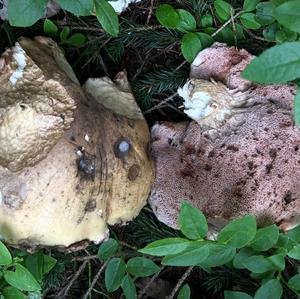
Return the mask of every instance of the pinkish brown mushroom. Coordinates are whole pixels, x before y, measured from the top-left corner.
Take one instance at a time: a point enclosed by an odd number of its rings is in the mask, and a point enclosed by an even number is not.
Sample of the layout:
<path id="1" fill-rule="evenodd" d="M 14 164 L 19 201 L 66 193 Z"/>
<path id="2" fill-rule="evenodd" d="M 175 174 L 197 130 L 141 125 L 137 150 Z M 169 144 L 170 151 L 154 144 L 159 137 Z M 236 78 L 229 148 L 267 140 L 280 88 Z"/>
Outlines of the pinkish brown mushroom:
<path id="1" fill-rule="evenodd" d="M 173 227 L 178 228 L 177 218 L 181 202 L 185 199 L 203 211 L 212 227 L 219 228 L 230 220 L 246 214 L 256 215 L 260 226 L 277 223 L 285 230 L 291 229 L 300 222 L 300 129 L 294 126 L 292 109 L 295 87 L 286 85 L 259 86 L 245 80 L 240 77 L 242 71 L 253 57 L 244 50 L 239 51 L 221 44 L 217 44 L 199 53 L 191 67 L 191 80 L 177 92 L 184 98 L 185 112 L 196 121 L 175 124 L 171 123 L 156 124 L 152 129 L 152 150 L 156 167 L 156 176 L 149 201 L 157 217 L 163 222 Z M 211 79 L 219 81 L 218 83 L 209 81 Z"/>

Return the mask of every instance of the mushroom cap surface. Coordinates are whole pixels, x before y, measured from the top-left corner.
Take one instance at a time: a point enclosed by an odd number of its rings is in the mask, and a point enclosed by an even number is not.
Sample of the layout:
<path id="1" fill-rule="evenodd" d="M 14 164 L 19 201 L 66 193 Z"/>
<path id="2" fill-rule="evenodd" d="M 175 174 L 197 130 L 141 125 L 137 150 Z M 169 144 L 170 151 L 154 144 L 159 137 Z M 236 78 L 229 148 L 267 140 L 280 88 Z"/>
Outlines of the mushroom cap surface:
<path id="1" fill-rule="evenodd" d="M 211 98 L 203 104 L 202 97 L 196 94 L 196 97 L 190 96 L 186 100 L 190 106 L 195 105 L 196 109 L 202 109 L 196 113 L 195 121 L 175 124 L 169 123 L 162 123 L 154 125 L 151 132 L 152 142 L 152 150 L 155 161 L 156 175 L 149 201 L 155 213 L 161 221 L 173 227 L 178 228 L 177 218 L 182 200 L 186 200 L 203 211 L 212 227 L 219 228 L 230 220 L 246 214 L 256 215 L 260 226 L 277 223 L 285 230 L 291 229 L 300 222 L 300 128 L 294 126 L 292 108 L 295 90 L 294 86 L 282 85 L 262 86 L 253 84 L 239 77 L 242 71 L 253 57 L 245 51 L 241 51 L 218 44 L 199 53 L 196 59 L 197 67 L 193 64 L 191 74 L 192 88 L 184 87 L 180 91 L 184 96 L 184 89 L 188 89 L 187 95 L 204 92 Z M 212 112 L 201 116 L 204 107 L 215 102 L 231 111 L 221 122 L 217 119 L 220 114 L 213 110 L 218 108 L 212 107 Z M 225 89 L 229 84 L 231 89 L 240 87 L 248 96 L 241 99 L 241 94 Z M 208 78 L 218 79 L 225 84 L 216 84 L 207 80 Z M 219 65 L 226 65 L 221 75 Z M 220 88 L 218 93 L 214 92 L 215 88 Z M 233 71 L 238 65 L 242 67 Z M 220 93 L 225 95 L 220 98 Z M 227 98 L 231 100 L 223 102 Z"/>
<path id="2" fill-rule="evenodd" d="M 115 83 L 110 81 L 106 88 L 101 85 L 102 80 L 109 81 L 106 79 L 98 79 L 92 91 L 85 85 L 85 93 L 81 88 L 72 70 L 55 43 L 49 39 L 40 37 L 34 40 L 23 39 L 12 49 L 6 51 L 0 59 L 1 72 L 0 81 L 6 87 L 0 91 L 0 132 L 5 138 L 0 138 L 0 235 L 10 244 L 31 249 L 40 246 L 69 247 L 73 250 L 82 248 L 90 241 L 97 243 L 108 237 L 108 224 L 125 223 L 137 215 L 146 202 L 153 176 L 153 164 L 148 154 L 149 136 L 148 127 L 137 106 L 127 86 L 127 97 L 130 101 L 131 111 L 137 111 L 137 118 L 132 113 L 130 118 L 116 113 L 112 105 L 109 110 L 102 105 L 100 101 L 109 101 L 109 97 L 117 101 L 120 90 L 114 87 Z M 10 81 L 13 72 L 19 67 L 13 54 L 21 49 L 26 62 L 15 84 Z M 119 74 L 120 82 L 126 82 L 126 74 Z M 7 143 L 7 139 L 13 146 L 13 157 Z M 124 96 L 124 89 L 119 96 Z M 103 97 L 98 95 L 103 91 Z"/>

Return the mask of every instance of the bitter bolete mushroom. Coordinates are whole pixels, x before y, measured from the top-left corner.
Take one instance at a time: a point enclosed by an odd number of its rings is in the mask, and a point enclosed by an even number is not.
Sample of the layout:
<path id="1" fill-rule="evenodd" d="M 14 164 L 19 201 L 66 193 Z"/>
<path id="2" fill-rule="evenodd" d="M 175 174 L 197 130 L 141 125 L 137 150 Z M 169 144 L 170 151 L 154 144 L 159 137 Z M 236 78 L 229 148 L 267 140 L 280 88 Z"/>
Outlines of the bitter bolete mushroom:
<path id="1" fill-rule="evenodd" d="M 107 224 L 125 223 L 137 215 L 146 202 L 153 176 L 152 163 L 148 156 L 149 132 L 147 124 L 130 91 L 125 72 L 118 74 L 115 83 L 107 78 L 97 79 L 89 79 L 82 90 L 70 66 L 65 59 L 62 52 L 52 40 L 38 36 L 35 40 L 23 38 L 12 48 L 5 51 L 0 60 L 0 235 L 10 244 L 33 248 L 37 246 L 50 246 L 78 248 L 86 245 L 89 240 L 98 243 L 108 236 Z"/>
<path id="2" fill-rule="evenodd" d="M 294 126 L 292 109 L 295 87 L 287 85 L 256 85 L 242 78 L 240 74 L 253 57 L 244 50 L 239 51 L 221 44 L 217 44 L 199 53 L 191 67 L 191 80 L 178 90 L 184 101 L 185 111 L 195 121 L 180 123 L 163 123 L 154 125 L 152 129 L 152 151 L 155 159 L 156 175 L 150 198 L 150 203 L 159 220 L 173 227 L 178 227 L 177 218 L 181 202 L 186 199 L 205 213 L 212 228 L 218 229 L 230 220 L 246 214 L 256 215 L 260 226 L 277 222 L 285 231 L 300 223 L 300 128 Z M 214 79 L 219 83 L 209 80 Z"/>

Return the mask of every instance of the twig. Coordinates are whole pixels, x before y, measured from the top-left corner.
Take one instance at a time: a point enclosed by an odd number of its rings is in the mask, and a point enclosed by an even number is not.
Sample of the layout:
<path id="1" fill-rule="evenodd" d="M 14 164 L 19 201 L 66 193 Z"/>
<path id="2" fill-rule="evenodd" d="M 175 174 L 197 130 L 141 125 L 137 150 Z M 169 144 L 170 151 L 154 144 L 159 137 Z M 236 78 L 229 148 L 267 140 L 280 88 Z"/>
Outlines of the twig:
<path id="1" fill-rule="evenodd" d="M 71 260 L 72 262 L 77 261 L 87 261 L 91 260 L 98 259 L 98 256 L 96 255 L 87 255 L 89 256 L 85 256 L 75 257 Z"/>
<path id="2" fill-rule="evenodd" d="M 97 27 L 81 26 L 77 26 L 73 24 L 75 23 L 67 23 L 59 21 L 56 21 L 56 23 L 59 27 L 63 27 L 68 26 L 73 30 L 83 31 L 87 31 L 100 32 L 105 33 L 105 30 L 101 28 Z M 152 30 L 162 29 L 165 27 L 161 25 L 153 25 L 151 26 L 147 26 L 133 27 L 126 29 L 122 30 L 122 32 L 138 32 Z"/>
<path id="3" fill-rule="evenodd" d="M 85 261 L 84 261 L 70 281 L 67 286 L 60 291 L 57 297 L 58 298 L 65 298 L 69 292 L 70 289 L 73 284 L 78 278 L 84 270 L 88 262 L 87 260 Z"/>
<path id="4" fill-rule="evenodd" d="M 239 15 L 243 13 L 243 11 L 239 11 L 238 13 L 233 16 L 233 17 L 228 20 L 215 32 L 210 36 L 214 37 L 215 36 L 220 32 L 228 25 L 236 19 Z"/>
<path id="5" fill-rule="evenodd" d="M 150 4 L 149 11 L 146 22 L 146 25 L 148 25 L 152 16 L 154 3 L 154 0 L 151 0 Z"/>
<path id="6" fill-rule="evenodd" d="M 170 295 L 170 296 L 167 297 L 167 299 L 173 299 L 175 295 L 188 276 L 190 275 L 194 267 L 195 266 L 190 266 L 184 273 L 180 279 L 179 280 L 175 287 Z"/>
<path id="7" fill-rule="evenodd" d="M 174 97 L 175 97 L 179 94 L 176 92 L 164 100 L 162 101 L 158 104 L 154 106 L 147 110 L 143 113 L 144 115 L 149 113 L 157 109 L 162 106 L 169 101 L 174 99 Z"/>
<path id="8" fill-rule="evenodd" d="M 83 299 L 87 299 L 92 290 L 97 282 L 97 281 L 99 278 L 101 274 L 105 268 L 109 260 L 105 262 L 94 277 L 94 278 L 89 288 L 86 292 L 82 298 Z"/>
<path id="9" fill-rule="evenodd" d="M 163 270 L 164 270 L 166 266 L 162 266 L 162 267 L 159 272 L 156 273 L 147 284 L 141 291 L 138 296 L 138 299 L 141 299 L 148 289 L 156 279 L 162 271 Z"/>
<path id="10" fill-rule="evenodd" d="M 175 71 L 177 71 L 184 66 L 187 62 L 186 60 L 184 61 L 177 67 L 176 67 Z"/>
<path id="11" fill-rule="evenodd" d="M 131 79 L 131 81 L 135 81 L 138 76 L 139 76 L 143 69 L 145 65 L 148 61 L 149 55 L 150 57 L 151 50 L 145 55 L 147 56 L 143 59 L 141 59 L 141 58 L 138 52 L 139 57 L 142 61 L 140 66 Z"/>
<path id="12" fill-rule="evenodd" d="M 234 38 L 235 47 L 237 47 L 237 33 L 236 26 L 234 20 L 234 16 L 233 12 L 234 14 L 234 10 L 231 6 L 230 12 L 233 30 L 233 34 Z"/>
<path id="13" fill-rule="evenodd" d="M 135 251 L 139 250 L 138 249 L 137 247 L 131 245 L 126 243 L 127 242 L 119 241 L 119 243 L 123 246 Z"/>
<path id="14" fill-rule="evenodd" d="M 243 28 L 247 33 L 249 35 L 255 39 L 266 42 L 271 42 L 266 39 L 256 35 L 249 30 L 245 28 Z"/>

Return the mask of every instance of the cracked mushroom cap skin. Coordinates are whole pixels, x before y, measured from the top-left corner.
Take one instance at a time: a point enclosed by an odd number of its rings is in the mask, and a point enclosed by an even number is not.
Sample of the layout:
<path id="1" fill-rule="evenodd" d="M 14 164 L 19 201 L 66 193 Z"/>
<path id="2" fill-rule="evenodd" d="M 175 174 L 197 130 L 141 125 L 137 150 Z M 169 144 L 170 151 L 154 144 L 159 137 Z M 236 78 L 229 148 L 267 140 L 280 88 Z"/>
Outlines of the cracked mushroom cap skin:
<path id="1" fill-rule="evenodd" d="M 76 250 L 86 246 L 89 240 L 98 243 L 108 236 L 107 224 L 123 223 L 130 220 L 137 215 L 146 202 L 153 176 L 152 162 L 147 153 L 149 138 L 148 127 L 139 110 L 139 114 L 130 118 L 115 113 L 112 106 L 110 111 L 98 102 L 111 97 L 111 93 L 105 93 L 105 99 L 98 97 L 86 87 L 87 97 L 83 92 L 74 74 L 56 44 L 50 39 L 39 37 L 33 41 L 28 39 L 21 39 L 17 45 L 3 54 L 0 61 L 1 70 L 0 81 L 3 85 L 0 92 L 0 152 L 0 235 L 9 243 L 16 246 L 33 249 L 40 246 L 54 246 L 65 249 Z M 7 141 L 12 142 L 15 158 L 11 158 Z M 26 63 L 21 64 L 15 54 L 21 52 Z M 10 80 L 16 70 L 20 70 L 15 83 Z M 127 104 L 137 106 L 129 90 L 127 95 L 132 101 Z M 34 136 L 27 139 L 28 144 L 25 151 L 23 145 L 27 134 Z M 126 74 L 120 74 L 121 82 L 126 81 Z M 32 149 L 36 154 L 26 153 Z M 53 135 L 49 130 L 58 131 Z M 114 88 L 114 98 L 118 91 Z M 115 83 L 110 81 L 109 86 Z"/>
<path id="2" fill-rule="evenodd" d="M 300 223 L 300 128 L 294 126 L 292 109 L 295 87 L 286 85 L 260 86 L 246 82 L 243 88 L 247 93 L 247 99 L 241 100 L 240 94 L 229 93 L 223 88 L 219 91 L 224 93 L 223 99 L 229 98 L 234 100 L 233 105 L 224 122 L 215 121 L 219 114 L 217 109 L 209 112 L 204 126 L 199 119 L 188 123 L 162 123 L 154 125 L 151 132 L 152 142 L 152 152 L 155 160 L 156 176 L 149 200 L 155 213 L 161 221 L 173 227 L 178 228 L 177 218 L 182 200 L 187 200 L 205 213 L 211 226 L 211 230 L 217 230 L 230 220 L 246 214 L 256 215 L 260 227 L 276 222 L 284 230 L 288 230 Z M 199 53 L 201 69 L 192 69 L 193 90 L 207 92 L 212 99 L 216 100 L 213 90 L 217 88 L 215 84 L 203 79 L 212 78 L 222 79 L 223 82 L 235 82 L 230 88 L 237 88 L 241 81 L 240 72 L 232 72 L 229 66 L 220 78 L 218 65 L 225 62 L 235 68 L 238 63 L 245 67 L 252 56 L 243 50 L 242 56 L 233 48 L 214 46 Z M 201 98 L 195 97 L 196 104 Z M 218 59 L 213 60 L 217 52 Z M 216 133 L 211 135 L 211 129 Z M 241 57 L 239 62 L 236 57 Z M 191 101 L 191 97 L 185 100 Z"/>

